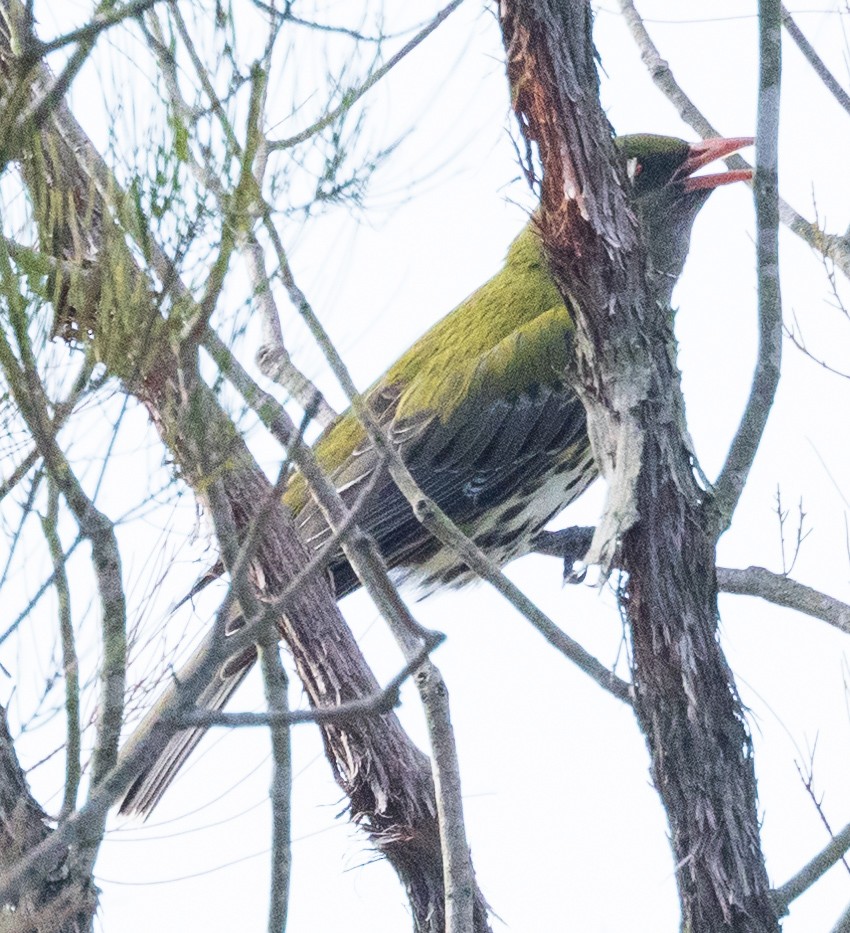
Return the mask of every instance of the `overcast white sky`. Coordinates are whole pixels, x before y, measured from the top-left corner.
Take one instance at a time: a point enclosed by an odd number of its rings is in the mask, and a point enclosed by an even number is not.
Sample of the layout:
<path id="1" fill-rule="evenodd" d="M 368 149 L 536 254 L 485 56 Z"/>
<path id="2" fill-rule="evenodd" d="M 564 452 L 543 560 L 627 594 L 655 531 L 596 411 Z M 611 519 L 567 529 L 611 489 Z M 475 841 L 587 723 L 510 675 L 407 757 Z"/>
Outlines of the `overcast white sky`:
<path id="1" fill-rule="evenodd" d="M 435 657 L 449 685 L 461 761 L 468 829 L 479 882 L 493 909 L 495 930 L 657 933 L 677 929 L 677 902 L 664 816 L 649 782 L 648 757 L 633 717 L 552 650 L 484 585 L 432 598 L 415 606 L 418 620 L 449 635 Z M 375 146 L 405 139 L 375 180 L 360 224 L 339 211 L 303 229 L 283 227 L 296 276 L 365 388 L 413 339 L 496 271 L 530 204 L 508 134 L 506 83 L 497 23 L 477 0 L 470 0 L 364 101 Z M 265 930 L 269 835 L 269 742 L 264 731 L 211 734 L 148 824 L 114 819 L 97 867 L 102 928 L 109 932 Z M 767 864 L 773 884 L 782 883 L 828 840 L 794 767 L 816 745 L 815 780 L 834 830 L 850 822 L 850 723 L 848 719 L 846 638 L 818 622 L 744 598 L 721 598 L 722 634 L 754 731 Z M 778 484 L 792 510 L 802 496 L 811 532 L 793 576 L 849 600 L 850 561 L 845 538 L 850 485 L 847 421 L 850 383 L 824 372 L 786 342 L 786 360 L 776 410 L 733 527 L 720 544 L 721 565 L 781 568 L 774 498 Z M 744 403 L 754 360 L 756 327 L 752 205 L 748 188 L 733 185 L 714 194 L 697 222 L 688 264 L 676 293 L 680 355 L 692 433 L 705 473 L 716 476 Z M 345 804 L 331 778 L 316 730 L 304 725 L 294 730 L 294 827 L 291 933 L 392 933 L 409 928 L 405 899 L 389 866 L 375 859 L 364 838 L 339 815 Z M 757 27 L 754 2 L 644 0 L 639 9 L 681 84 L 724 135 L 752 135 L 755 121 Z M 784 197 L 810 218 L 816 209 L 835 233 L 850 223 L 850 121 L 821 87 L 786 36 L 780 185 Z M 611 0 L 597 6 L 595 37 L 602 59 L 604 103 L 617 133 L 648 131 L 695 138 L 653 86 Z M 623 663 L 622 629 L 611 593 L 586 585 L 562 589 L 557 562 L 527 557 L 508 572 L 557 622 L 607 664 Z M 786 232 L 782 262 L 786 319 L 796 314 L 814 351 L 849 370 L 850 326 L 833 308 L 820 260 Z M 186 502 L 124 527 L 125 569 L 137 613 L 154 558 L 166 564 L 196 527 L 192 505 Z M 134 476 L 159 468 L 163 456 L 141 411 L 128 411 L 117 450 L 124 483 L 109 473 L 98 504 L 115 518 L 132 503 Z M 846 87 L 850 16 L 836 0 L 793 4 L 798 23 Z M 850 875 L 841 865 L 792 907 L 785 933 L 827 932 L 850 899 Z M 105 62 L 112 52 L 106 43 L 71 93 L 71 106 L 97 139 L 105 138 L 103 74 L 139 81 L 132 68 Z M 400 658 L 366 597 L 357 593 L 342 605 L 380 680 L 395 674 Z M 337 405 L 342 397 L 322 370 L 320 355 L 303 336 L 290 347 Z M 568 523 L 594 523 L 603 497 L 597 486 L 563 518 Z M 215 608 L 212 592 L 172 624 L 200 631 Z M 424 730 L 414 691 L 407 689 L 399 715 L 424 748 Z M 30 633 L 0 648 L 0 660 L 13 670 L 39 637 Z M 292 88 L 283 81 L 270 89 L 270 120 L 288 115 Z M 298 79 L 306 115 L 293 132 L 320 112 L 324 100 L 304 94 L 311 72 L 305 64 Z M 262 688 L 254 678 L 237 697 L 236 709 L 262 709 Z M 194 579 L 203 542 L 177 554 L 187 563 L 174 588 Z M 388 32 L 410 24 L 408 3 L 387 3 Z M 315 16 L 336 22 L 352 4 L 328 3 Z M 42 769 L 32 777 L 39 792 L 55 791 L 56 776 Z M 256 449 L 272 469 L 280 451 L 256 438 Z M 43 565 L 29 567 L 26 587 L 47 575 Z M 243 357 L 250 363 L 256 335 L 248 330 Z M 120 40 L 117 48 L 131 58 L 137 40 Z M 416 15 L 427 19 L 434 5 L 417 4 Z M 40 15 L 44 37 L 51 34 L 51 16 Z M 174 597 L 161 594 L 151 619 Z M 43 603 L 44 625 L 51 625 L 52 605 Z M 293 680 L 291 703 L 305 702 Z"/>

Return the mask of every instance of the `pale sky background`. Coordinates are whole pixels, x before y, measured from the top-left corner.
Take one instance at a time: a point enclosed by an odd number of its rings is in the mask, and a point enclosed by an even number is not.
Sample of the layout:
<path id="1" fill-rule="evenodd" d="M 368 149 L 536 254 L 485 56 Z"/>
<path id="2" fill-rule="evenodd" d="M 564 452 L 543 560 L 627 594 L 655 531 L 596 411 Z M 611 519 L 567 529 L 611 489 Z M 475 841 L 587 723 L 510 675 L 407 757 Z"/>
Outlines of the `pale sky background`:
<path id="1" fill-rule="evenodd" d="M 449 685 L 461 763 L 468 832 L 480 884 L 494 911 L 493 930 L 658 933 L 677 929 L 678 908 L 664 815 L 649 783 L 647 751 L 632 715 L 557 654 L 485 585 L 416 603 L 417 620 L 449 635 L 434 658 Z M 372 146 L 404 140 L 373 182 L 360 223 L 340 210 L 306 226 L 281 221 L 295 274 L 363 388 L 421 333 L 496 271 L 530 204 L 510 140 L 502 48 L 495 18 L 476 0 L 470 0 L 365 99 Z M 264 730 L 211 733 L 147 825 L 115 818 L 95 872 L 102 892 L 99 925 L 108 932 L 265 930 L 269 832 L 269 740 Z M 765 850 L 772 883 L 782 884 L 829 839 L 796 771 L 816 744 L 815 784 L 834 831 L 850 822 L 850 733 L 847 638 L 822 623 L 742 597 L 721 597 L 722 635 L 754 732 Z M 850 601 L 850 564 L 847 542 L 850 382 L 825 372 L 786 341 L 783 380 L 762 449 L 734 524 L 719 546 L 720 565 L 781 567 L 774 498 L 778 484 L 792 514 L 802 496 L 810 529 L 793 576 Z M 752 207 L 749 190 L 740 184 L 715 192 L 697 221 L 688 263 L 674 298 L 690 427 L 705 473 L 716 476 L 746 398 L 755 352 L 756 321 Z M 313 726 L 294 729 L 293 869 L 290 933 L 393 933 L 410 928 L 405 898 L 389 865 L 375 859 L 364 837 L 338 815 L 345 809 Z M 758 29 L 754 3 L 643 1 L 639 8 L 678 81 L 726 136 L 754 133 Z M 800 212 L 840 233 L 850 221 L 850 123 L 785 35 L 780 191 Z M 135 621 L 154 626 L 207 562 L 205 527 L 187 497 L 121 526 L 124 566 Z M 652 84 L 612 0 L 597 6 L 595 39 L 602 58 L 604 102 L 617 133 L 648 131 L 695 138 Z M 508 574 L 562 626 L 606 664 L 624 663 L 621 625 L 611 592 L 586 585 L 562 589 L 558 562 L 529 557 L 513 565 Z M 850 370 L 850 323 L 834 310 L 822 262 L 784 231 L 782 267 L 786 320 L 795 313 L 814 352 Z M 139 94 L 130 119 L 144 123 L 148 90 L 131 63 L 140 40 L 133 32 L 104 41 L 69 97 L 72 108 L 98 144 L 108 135 L 103 100 Z M 97 504 L 115 519 L 171 474 L 146 414 L 129 407 Z M 56 625 L 52 599 L 44 599 L 21 634 L 0 646 L 0 660 L 18 679 L 0 678 L 0 699 L 15 693 L 10 715 L 24 717 L 45 672 L 32 659 Z M 847 88 L 849 15 L 840 3 L 811 1 L 791 6 L 801 27 Z M 850 874 L 840 865 L 792 907 L 785 933 L 827 932 L 850 900 Z M 288 136 L 320 114 L 324 99 L 307 91 L 326 65 L 295 49 L 288 74 L 295 74 L 304 114 L 288 119 L 293 86 L 284 77 L 270 87 L 269 118 Z M 342 606 L 380 680 L 395 674 L 401 659 L 366 596 L 357 593 Z M 119 414 L 120 398 L 75 423 L 74 449 L 93 483 L 104 449 L 104 418 Z M 150 652 L 169 659 L 185 630 L 197 636 L 214 612 L 220 589 L 178 614 Z M 15 577 L 21 606 L 50 571 L 38 540 L 21 548 Z M 290 349 L 337 406 L 343 400 L 303 331 L 293 329 Z M 81 581 L 75 590 L 85 664 L 96 662 L 94 596 Z M 32 773 L 33 786 L 49 808 L 57 806 L 61 761 Z M 425 733 L 415 691 L 406 689 L 398 715 L 424 748 Z M 603 501 L 597 485 L 562 520 L 593 524 Z M 234 709 L 262 709 L 260 678 L 253 677 L 236 698 Z M 45 755 L 45 735 L 36 730 L 20 743 L 27 766 Z M 387 3 L 387 31 L 411 25 L 410 4 Z M 323 3 L 315 16 L 338 23 L 360 4 Z M 254 432 L 253 444 L 272 472 L 281 452 Z M 168 566 L 173 572 L 151 603 L 143 594 Z M 250 326 L 240 353 L 250 366 L 258 332 Z M 52 35 L 52 12 L 39 15 L 43 37 Z M 415 17 L 426 19 L 436 7 L 417 3 Z M 305 703 L 293 679 L 290 701 Z"/>

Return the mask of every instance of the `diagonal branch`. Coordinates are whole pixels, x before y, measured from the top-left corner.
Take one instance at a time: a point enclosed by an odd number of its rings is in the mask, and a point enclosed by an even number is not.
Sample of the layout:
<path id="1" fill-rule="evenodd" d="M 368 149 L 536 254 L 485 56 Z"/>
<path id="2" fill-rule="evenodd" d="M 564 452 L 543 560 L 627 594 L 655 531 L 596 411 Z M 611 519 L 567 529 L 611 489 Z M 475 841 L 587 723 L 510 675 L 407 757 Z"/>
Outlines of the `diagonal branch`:
<path id="1" fill-rule="evenodd" d="M 850 824 L 848 824 L 817 854 L 796 874 L 772 893 L 778 913 L 783 916 L 792 902 L 804 893 L 850 850 Z"/>
<path id="2" fill-rule="evenodd" d="M 654 82 L 675 107 L 681 118 L 703 138 L 722 136 L 696 106 L 675 79 L 667 61 L 663 59 L 651 38 L 632 0 L 620 0 L 621 12 L 632 35 L 641 52 L 641 57 Z M 829 259 L 846 275 L 850 279 L 850 237 L 827 234 L 814 223 L 802 216 L 790 205 L 780 198 L 778 202 L 779 214 L 782 223 L 809 246 Z M 749 168 L 748 163 L 742 157 L 735 155 L 726 160 L 728 166 L 733 169 Z"/>
<path id="3" fill-rule="evenodd" d="M 789 35 L 825 86 L 830 92 L 841 107 L 850 115 L 850 95 L 838 82 L 797 25 L 790 12 L 782 5 L 782 23 Z"/>
<path id="4" fill-rule="evenodd" d="M 777 605 L 789 608 L 829 623 L 844 632 L 850 635 L 850 605 L 781 574 L 774 573 L 762 567 L 752 566 L 745 569 L 718 568 L 718 585 L 721 591 L 733 594 L 755 596 Z"/>

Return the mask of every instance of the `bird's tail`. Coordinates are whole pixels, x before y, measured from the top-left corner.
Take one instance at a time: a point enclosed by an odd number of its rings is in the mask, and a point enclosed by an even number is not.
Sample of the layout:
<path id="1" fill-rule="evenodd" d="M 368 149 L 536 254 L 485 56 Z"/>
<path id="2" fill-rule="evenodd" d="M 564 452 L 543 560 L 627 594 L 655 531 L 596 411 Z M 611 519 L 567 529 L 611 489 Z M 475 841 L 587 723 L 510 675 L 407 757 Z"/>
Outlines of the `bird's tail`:
<path id="1" fill-rule="evenodd" d="M 206 732 L 206 728 L 193 728 L 177 732 L 168 742 L 160 754 L 135 778 L 120 804 L 119 813 L 127 815 L 139 815 L 146 819 L 157 805 L 198 743 Z M 250 671 L 257 658 L 257 651 L 253 645 L 228 660 L 214 680 L 201 694 L 195 707 L 211 711 L 222 709 Z M 158 716 L 160 711 L 169 701 L 176 687 L 172 686 L 166 691 L 129 740 L 128 745 L 132 745 L 137 737 L 143 735 Z"/>

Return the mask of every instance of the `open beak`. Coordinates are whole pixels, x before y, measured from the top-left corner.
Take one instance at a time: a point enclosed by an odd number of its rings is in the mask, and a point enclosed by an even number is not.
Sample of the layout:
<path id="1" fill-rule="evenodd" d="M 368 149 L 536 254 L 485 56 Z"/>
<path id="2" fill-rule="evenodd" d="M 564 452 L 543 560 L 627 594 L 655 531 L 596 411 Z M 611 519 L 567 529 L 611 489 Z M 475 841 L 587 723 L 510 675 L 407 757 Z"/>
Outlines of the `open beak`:
<path id="1" fill-rule="evenodd" d="M 736 138 L 714 138 L 692 144 L 687 157 L 673 177 L 672 182 L 682 182 L 685 191 L 693 191 L 711 189 L 738 181 L 751 181 L 753 176 L 752 168 L 730 170 L 720 173 L 696 176 L 693 174 L 703 167 L 719 159 L 730 155 L 745 147 L 753 145 L 755 141 L 752 137 L 738 137 Z"/>

